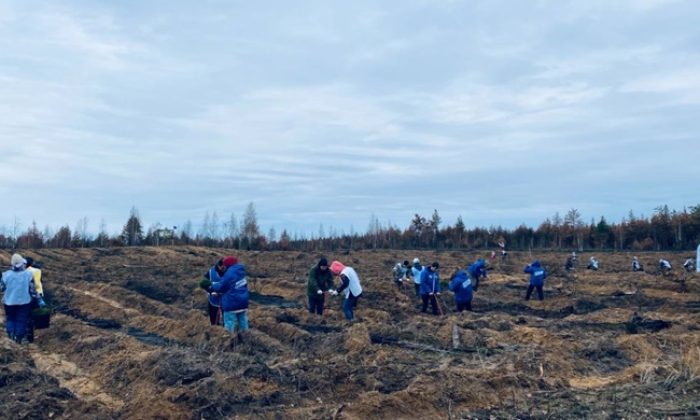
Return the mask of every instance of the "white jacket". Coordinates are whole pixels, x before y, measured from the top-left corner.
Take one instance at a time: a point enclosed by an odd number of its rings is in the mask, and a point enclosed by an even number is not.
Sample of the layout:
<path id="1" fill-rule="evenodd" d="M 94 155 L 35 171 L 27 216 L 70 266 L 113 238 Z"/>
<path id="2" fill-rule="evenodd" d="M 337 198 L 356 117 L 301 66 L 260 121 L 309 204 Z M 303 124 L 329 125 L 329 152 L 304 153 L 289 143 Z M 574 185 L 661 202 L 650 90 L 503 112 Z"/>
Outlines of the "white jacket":
<path id="1" fill-rule="evenodd" d="M 353 296 L 359 296 L 362 292 L 362 288 L 360 284 L 360 280 L 358 275 L 352 267 L 345 267 L 340 274 L 346 276 L 349 281 L 349 285 L 343 291 L 344 296 L 346 299 L 349 297 L 349 293 L 352 292 Z"/>

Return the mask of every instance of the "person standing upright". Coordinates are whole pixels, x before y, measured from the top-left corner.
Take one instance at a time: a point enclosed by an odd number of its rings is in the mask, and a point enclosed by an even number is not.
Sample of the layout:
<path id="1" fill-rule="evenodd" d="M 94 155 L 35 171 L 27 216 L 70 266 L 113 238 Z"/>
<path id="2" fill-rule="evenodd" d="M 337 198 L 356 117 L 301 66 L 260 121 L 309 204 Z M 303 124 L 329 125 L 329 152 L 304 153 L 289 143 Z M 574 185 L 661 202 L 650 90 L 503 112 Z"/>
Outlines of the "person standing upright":
<path id="1" fill-rule="evenodd" d="M 31 257 L 25 257 L 26 264 L 26 268 L 32 275 L 35 288 L 37 294 L 37 298 L 32 300 L 30 305 L 30 315 L 27 322 L 27 330 L 26 337 L 28 342 L 31 343 L 34 341 L 34 334 L 35 328 L 34 321 L 31 315 L 31 311 L 37 308 L 46 306 L 45 302 L 43 298 L 44 296 L 42 280 L 42 271 L 34 266 L 34 259 Z"/>
<path id="2" fill-rule="evenodd" d="M 26 261 L 20 254 L 16 253 L 11 256 L 11 269 L 3 273 L 0 279 L 0 291 L 4 292 L 3 303 L 6 316 L 6 330 L 9 338 L 20 344 L 27 334 L 27 324 L 30 316 L 31 306 L 31 302 L 37 296 L 32 273 L 26 270 Z"/>
<path id="3" fill-rule="evenodd" d="M 434 262 L 424 270 L 421 275 L 421 279 L 420 290 L 422 302 L 422 307 L 421 312 L 426 313 L 428 305 L 430 303 L 433 315 L 438 315 L 439 311 L 439 304 L 437 299 L 440 294 L 439 264 L 438 262 Z"/>
<path id="4" fill-rule="evenodd" d="M 217 292 L 210 290 L 208 293 L 208 312 L 211 325 L 223 325 L 223 316 L 221 306 L 221 296 Z M 204 275 L 204 277 L 212 282 L 219 281 L 227 269 L 223 264 L 223 259 L 219 259 Z"/>
<path id="5" fill-rule="evenodd" d="M 328 260 L 324 257 L 322 257 L 317 264 L 311 268 L 308 275 L 307 288 L 307 294 L 309 306 L 309 312 L 313 314 L 323 315 L 325 303 L 325 294 L 333 285 L 333 274 L 329 269 Z"/>
<path id="6" fill-rule="evenodd" d="M 417 297 L 420 297 L 420 293 L 421 275 L 424 268 L 421 264 L 419 258 L 413 258 L 413 263 L 411 267 L 411 273 L 413 278 L 415 291 Z"/>
<path id="7" fill-rule="evenodd" d="M 536 289 L 538 294 L 539 300 L 542 301 L 544 297 L 543 288 L 544 281 L 547 276 L 546 272 L 541 265 L 539 260 L 535 260 L 533 263 L 525 267 L 524 272 L 530 274 L 530 282 L 527 291 L 526 295 L 525 300 L 529 300 L 533 289 Z"/>

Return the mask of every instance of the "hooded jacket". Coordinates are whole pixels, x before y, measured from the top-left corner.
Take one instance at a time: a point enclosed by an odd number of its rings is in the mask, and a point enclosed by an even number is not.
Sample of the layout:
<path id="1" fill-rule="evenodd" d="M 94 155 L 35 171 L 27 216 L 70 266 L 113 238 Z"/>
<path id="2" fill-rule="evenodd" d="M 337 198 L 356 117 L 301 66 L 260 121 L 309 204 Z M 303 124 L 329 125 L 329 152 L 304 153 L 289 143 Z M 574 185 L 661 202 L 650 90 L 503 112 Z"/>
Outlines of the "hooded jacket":
<path id="1" fill-rule="evenodd" d="M 23 268 L 18 270 L 9 270 L 3 273 L 0 282 L 0 290 L 5 292 L 2 300 L 3 304 L 10 306 L 29 304 L 36 295 L 36 292 L 32 273 Z"/>
<path id="2" fill-rule="evenodd" d="M 437 271 L 432 271 L 429 267 L 425 267 L 421 274 L 420 293 L 422 295 L 427 295 L 431 293 L 440 293 L 440 284 L 439 275 Z"/>
<path id="3" fill-rule="evenodd" d="M 345 298 L 348 299 L 351 294 L 356 297 L 360 296 L 363 290 L 361 286 L 359 277 L 352 267 L 344 267 L 341 263 L 334 261 L 331 266 L 331 271 L 336 272 L 340 269 L 338 274 L 342 282 L 341 286 L 336 291 L 339 293 L 343 292 Z"/>
<path id="4" fill-rule="evenodd" d="M 211 286 L 212 290 L 222 295 L 221 298 L 221 309 L 225 312 L 247 309 L 249 302 L 249 294 L 247 286 L 247 279 L 245 275 L 245 268 L 242 264 L 238 263 L 228 268 L 219 281 L 213 282 Z"/>
<path id="5" fill-rule="evenodd" d="M 471 301 L 473 297 L 473 287 L 470 279 L 466 271 L 460 269 L 453 277 L 448 287 L 450 291 L 455 292 L 455 298 L 456 302 L 461 303 L 465 303 Z"/>
<path id="6" fill-rule="evenodd" d="M 475 280 L 480 277 L 486 277 L 487 273 L 485 268 L 486 264 L 484 259 L 479 259 L 467 268 L 468 272 Z"/>
<path id="7" fill-rule="evenodd" d="M 321 260 L 311 268 L 308 275 L 307 290 L 308 296 L 316 296 L 318 290 L 325 292 L 333 286 L 333 274 L 329 267 L 325 271 L 320 269 L 323 261 L 327 267 L 328 264 L 326 260 Z"/>
<path id="8" fill-rule="evenodd" d="M 420 263 L 414 263 L 412 267 L 411 266 L 411 271 L 414 283 L 416 284 L 420 284 L 421 282 L 421 274 L 424 268 Z"/>
<path id="9" fill-rule="evenodd" d="M 530 285 L 535 286 L 543 286 L 546 275 L 544 268 L 542 268 L 540 262 L 537 260 L 532 263 L 532 264 L 525 267 L 524 272 L 530 274 Z"/>

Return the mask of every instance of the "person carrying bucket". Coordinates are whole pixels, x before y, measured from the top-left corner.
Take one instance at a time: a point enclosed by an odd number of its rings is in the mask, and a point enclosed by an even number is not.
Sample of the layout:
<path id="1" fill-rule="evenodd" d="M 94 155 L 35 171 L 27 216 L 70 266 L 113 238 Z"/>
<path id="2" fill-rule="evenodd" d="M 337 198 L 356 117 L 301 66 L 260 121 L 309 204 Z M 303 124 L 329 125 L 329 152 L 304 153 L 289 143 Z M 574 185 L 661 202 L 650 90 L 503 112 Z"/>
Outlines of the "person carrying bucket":
<path id="1" fill-rule="evenodd" d="M 11 269 L 3 273 L 0 279 L 0 291 L 4 293 L 2 300 L 6 316 L 6 330 L 9 338 L 20 344 L 27 334 L 27 326 L 31 313 L 31 304 L 33 299 L 37 296 L 32 273 L 26 269 L 26 261 L 20 254 L 16 253 L 11 256 Z"/>

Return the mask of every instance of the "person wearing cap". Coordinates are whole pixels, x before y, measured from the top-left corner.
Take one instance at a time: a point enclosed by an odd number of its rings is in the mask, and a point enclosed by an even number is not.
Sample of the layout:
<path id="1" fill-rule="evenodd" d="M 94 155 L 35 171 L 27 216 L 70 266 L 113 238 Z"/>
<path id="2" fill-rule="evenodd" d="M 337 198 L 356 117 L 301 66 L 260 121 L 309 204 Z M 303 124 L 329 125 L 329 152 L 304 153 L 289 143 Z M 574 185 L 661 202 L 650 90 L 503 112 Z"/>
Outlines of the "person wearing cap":
<path id="1" fill-rule="evenodd" d="M 239 340 L 243 339 L 243 333 L 249 329 L 249 322 L 247 314 L 249 303 L 249 295 L 244 265 L 240 264 L 236 257 L 228 256 L 223 258 L 222 263 L 225 269 L 224 274 L 216 281 L 212 282 L 211 290 L 221 295 L 221 308 L 223 312 L 224 324 L 224 328 L 231 333 L 237 330 L 237 336 Z"/>
<path id="2" fill-rule="evenodd" d="M 659 269 L 663 274 L 667 273 L 671 271 L 672 267 L 669 261 L 664 259 L 660 259 L 659 262 Z"/>
<path id="3" fill-rule="evenodd" d="M 547 275 L 539 260 L 535 260 L 532 264 L 525 266 L 524 272 L 530 274 L 530 282 L 526 294 L 525 300 L 529 300 L 532 292 L 535 288 L 537 291 L 539 300 L 542 301 L 544 296 L 543 291 L 543 285 Z"/>
<path id="4" fill-rule="evenodd" d="M 466 270 L 460 270 L 459 267 L 452 277 L 448 287 L 450 291 L 454 292 L 455 295 L 456 311 L 461 312 L 465 310 L 472 311 L 473 287 L 468 274 Z"/>
<path id="5" fill-rule="evenodd" d="M 643 271 L 643 268 L 638 258 L 639 257 L 633 256 L 632 266 L 632 270 L 635 272 Z"/>
<path id="6" fill-rule="evenodd" d="M 32 300 L 30 307 L 30 312 L 37 308 L 46 306 L 43 297 L 43 287 L 41 279 L 43 277 L 40 269 L 34 267 L 34 259 L 31 257 L 25 257 L 26 265 L 26 270 L 32 273 L 36 292 L 37 294 L 37 298 Z M 33 319 L 31 315 L 28 319 L 26 337 L 28 342 L 31 343 L 34 341 L 34 327 L 35 327 Z"/>
<path id="7" fill-rule="evenodd" d="M 31 302 L 36 296 L 36 292 L 33 276 L 31 272 L 26 270 L 26 261 L 21 255 L 16 253 L 11 258 L 11 269 L 4 272 L 0 280 L 0 291 L 4 292 L 2 300 L 6 316 L 6 330 L 9 337 L 18 343 L 21 343 L 27 332 L 27 326 L 31 313 Z"/>
<path id="8" fill-rule="evenodd" d="M 689 258 L 687 259 L 686 259 L 683 265 L 683 266 L 686 271 L 687 272 L 691 272 L 695 271 L 695 260 L 694 262 L 693 258 Z"/>
<path id="9" fill-rule="evenodd" d="M 357 305 L 357 302 L 363 291 L 359 277 L 353 268 L 345 265 L 338 261 L 333 261 L 330 266 L 330 270 L 334 275 L 338 276 L 341 281 L 341 285 L 336 289 L 330 289 L 329 293 L 335 296 L 342 292 L 344 296 L 344 300 L 342 309 L 347 320 L 351 322 L 354 318 L 354 309 Z"/>
<path id="10" fill-rule="evenodd" d="M 404 260 L 403 263 L 399 262 L 395 265 L 392 271 L 393 278 L 396 285 L 399 289 L 403 289 L 405 282 L 411 274 L 410 265 L 409 260 Z"/>
<path id="11" fill-rule="evenodd" d="M 438 262 L 433 262 L 427 269 L 423 270 L 421 276 L 420 290 L 422 302 L 422 307 L 421 312 L 427 312 L 428 303 L 430 303 L 433 315 L 439 315 L 437 297 L 440 293 L 439 264 Z"/>
<path id="12" fill-rule="evenodd" d="M 467 272 L 472 282 L 474 292 L 476 292 L 478 289 L 480 278 L 486 279 L 488 275 L 487 274 L 486 262 L 484 259 L 480 258 L 472 264 L 467 268 Z"/>
<path id="13" fill-rule="evenodd" d="M 325 294 L 329 289 L 333 287 L 333 275 L 330 271 L 328 262 L 326 258 L 322 257 L 317 264 L 312 267 L 311 268 L 308 275 L 307 288 L 307 293 L 309 305 L 309 312 L 313 314 L 323 315 L 325 303 Z"/>
<path id="14" fill-rule="evenodd" d="M 208 293 L 208 312 L 211 325 L 223 325 L 223 316 L 221 308 L 221 296 L 217 293 L 210 290 Z M 219 281 L 227 269 L 223 264 L 223 258 L 220 258 L 203 276 L 204 278 L 209 280 L 213 283 L 215 281 Z"/>
<path id="15" fill-rule="evenodd" d="M 420 298 L 420 294 L 421 274 L 424 268 L 421 264 L 419 258 L 413 258 L 413 263 L 411 267 L 411 276 L 413 277 L 414 285 L 416 296 Z"/>

